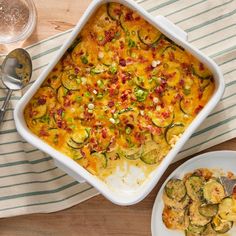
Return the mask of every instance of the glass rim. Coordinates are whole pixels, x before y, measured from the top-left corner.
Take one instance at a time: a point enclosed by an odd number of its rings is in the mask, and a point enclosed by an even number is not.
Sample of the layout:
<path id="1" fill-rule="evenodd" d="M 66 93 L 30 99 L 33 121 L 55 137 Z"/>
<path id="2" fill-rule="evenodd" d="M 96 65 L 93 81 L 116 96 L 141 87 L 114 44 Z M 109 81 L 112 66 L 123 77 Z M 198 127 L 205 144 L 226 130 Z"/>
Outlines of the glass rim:
<path id="1" fill-rule="evenodd" d="M 25 27 L 21 33 L 9 40 L 0 40 L 0 43 L 3 44 L 9 44 L 14 43 L 25 40 L 26 39 L 30 36 L 35 28 L 36 24 L 37 14 L 35 5 L 33 1 L 34 0 L 24 0 L 26 3 L 29 10 L 29 17 L 27 25 Z"/>

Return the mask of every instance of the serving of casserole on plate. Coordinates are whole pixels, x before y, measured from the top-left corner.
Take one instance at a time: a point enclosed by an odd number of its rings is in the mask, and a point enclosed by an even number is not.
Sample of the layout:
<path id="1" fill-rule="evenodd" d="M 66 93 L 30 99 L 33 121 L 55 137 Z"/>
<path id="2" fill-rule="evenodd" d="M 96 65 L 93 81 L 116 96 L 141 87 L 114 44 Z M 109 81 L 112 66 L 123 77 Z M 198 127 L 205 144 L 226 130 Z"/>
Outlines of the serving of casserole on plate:
<path id="1" fill-rule="evenodd" d="M 151 189 L 180 148 L 200 122 L 216 104 L 223 91 L 223 83 L 220 79 L 221 74 L 213 62 L 183 43 L 176 35 L 177 41 L 164 30 L 151 22 L 148 15 L 135 4 L 128 1 L 109 2 L 105 1 L 95 1 L 86 12 L 84 17 L 75 29 L 73 36 L 61 50 L 56 60 L 51 64 L 49 68 L 29 90 L 18 105 L 14 114 L 19 132 L 30 142 L 53 156 L 60 167 L 76 178 L 81 175 L 114 202 L 121 204 L 130 204 L 142 199 Z M 115 198 L 111 197 L 113 191 Z"/>
<path id="2" fill-rule="evenodd" d="M 190 236 L 213 236 L 222 235 L 233 236 L 236 232 L 235 224 L 236 220 L 236 187 L 231 194 L 227 195 L 224 188 L 218 177 L 224 176 L 230 179 L 235 179 L 236 168 L 231 164 L 235 162 L 236 155 L 236 151 L 216 151 L 202 154 L 191 159 L 180 166 L 169 176 L 158 193 L 153 209 L 152 220 L 152 236 L 164 235 L 177 236 L 183 235 Z"/>

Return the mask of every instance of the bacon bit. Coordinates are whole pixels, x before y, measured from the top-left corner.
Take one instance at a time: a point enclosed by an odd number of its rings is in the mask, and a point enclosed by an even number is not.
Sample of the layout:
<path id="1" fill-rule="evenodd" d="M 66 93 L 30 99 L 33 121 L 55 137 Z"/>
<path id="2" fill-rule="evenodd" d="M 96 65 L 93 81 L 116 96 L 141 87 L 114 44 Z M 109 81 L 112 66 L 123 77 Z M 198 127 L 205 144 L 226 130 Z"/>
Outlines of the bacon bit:
<path id="1" fill-rule="evenodd" d="M 110 80 L 110 81 L 112 84 L 116 84 L 117 83 L 119 79 L 118 80 L 118 76 L 114 75 Z"/>
<path id="2" fill-rule="evenodd" d="M 147 128 L 150 132 L 152 134 L 161 134 L 161 128 L 155 127 L 151 125 L 148 125 Z"/>
<path id="3" fill-rule="evenodd" d="M 199 100 L 202 98 L 203 94 L 202 90 L 201 92 L 200 90 L 198 97 Z"/>
<path id="4" fill-rule="evenodd" d="M 175 56 L 173 52 L 171 52 L 170 51 L 169 56 L 170 61 L 174 61 L 175 60 Z"/>
<path id="5" fill-rule="evenodd" d="M 57 111 L 57 114 L 60 116 L 62 116 L 62 114 L 64 111 L 64 109 L 63 108 L 59 108 Z"/>
<path id="6" fill-rule="evenodd" d="M 46 103 L 46 99 L 44 98 L 38 98 L 38 104 L 40 105 L 44 105 Z"/>
<path id="7" fill-rule="evenodd" d="M 183 79 L 179 79 L 181 80 L 179 82 L 180 86 L 184 86 L 185 82 Z"/>
<path id="8" fill-rule="evenodd" d="M 176 100 L 179 100 L 183 98 L 183 95 L 182 95 L 178 93 L 179 94 L 175 95 Z"/>
<path id="9" fill-rule="evenodd" d="M 145 70 L 147 72 L 151 71 L 155 68 L 151 66 L 153 65 L 150 65 L 146 67 Z"/>
<path id="10" fill-rule="evenodd" d="M 183 70 L 184 70 L 187 75 L 191 75 L 192 71 L 191 70 L 191 65 L 186 63 L 181 63 L 181 66 Z"/>
<path id="11" fill-rule="evenodd" d="M 126 80 L 127 77 L 126 76 L 122 76 L 122 78 L 121 79 L 123 84 L 125 84 L 127 79 Z"/>
<path id="12" fill-rule="evenodd" d="M 83 50 L 80 50 L 78 54 L 80 56 L 84 54 Z"/>
<path id="13" fill-rule="evenodd" d="M 195 113 L 198 114 L 201 110 L 203 107 L 204 106 L 200 105 L 195 109 Z"/>
<path id="14" fill-rule="evenodd" d="M 65 97 L 64 104 L 65 107 L 69 107 L 71 104 L 71 100 L 69 100 L 69 99 Z"/>
<path id="15" fill-rule="evenodd" d="M 149 61 L 141 55 L 140 55 L 138 59 L 139 59 L 139 62 L 144 63 Z"/>
<path id="16" fill-rule="evenodd" d="M 115 35 L 115 31 L 112 29 L 107 30 L 109 31 L 105 31 L 105 37 L 103 41 L 97 43 L 100 45 L 103 46 L 108 42 L 111 42 Z"/>
<path id="17" fill-rule="evenodd" d="M 119 16 L 123 13 L 122 12 L 120 8 L 115 8 L 114 11 L 115 14 Z"/>
<path id="18" fill-rule="evenodd" d="M 122 102 L 126 101 L 128 98 L 128 93 L 129 92 L 126 91 L 122 92 L 121 98 Z"/>
<path id="19" fill-rule="evenodd" d="M 120 49 L 124 49 L 125 45 L 123 41 L 120 41 Z"/>
<path id="20" fill-rule="evenodd" d="M 41 129 L 39 133 L 40 136 L 45 136 L 43 137 L 49 136 L 48 132 L 42 129 Z"/>
<path id="21" fill-rule="evenodd" d="M 139 106 L 138 104 L 138 108 L 141 110 L 144 110 L 145 108 L 144 104 L 140 104 Z"/>
<path id="22" fill-rule="evenodd" d="M 75 74 L 78 74 L 80 70 L 77 66 L 74 70 L 75 70 Z"/>
<path id="23" fill-rule="evenodd" d="M 126 60 L 122 58 L 120 58 L 119 63 L 121 66 L 125 67 L 126 65 Z"/>
<path id="24" fill-rule="evenodd" d="M 133 21 L 134 19 L 132 10 L 131 12 L 126 13 L 125 18 L 126 21 Z"/>
<path id="25" fill-rule="evenodd" d="M 109 94 L 111 97 L 115 95 L 115 89 L 114 88 L 110 88 L 109 90 Z"/>
<path id="26" fill-rule="evenodd" d="M 114 101 L 109 101 L 108 104 L 109 107 L 111 108 L 115 105 Z"/>
<path id="27" fill-rule="evenodd" d="M 156 94 L 159 95 L 163 93 L 164 89 L 162 86 L 158 86 L 155 90 Z"/>
<path id="28" fill-rule="evenodd" d="M 72 131 L 72 129 L 68 127 L 65 127 L 65 130 L 69 133 L 73 132 Z"/>
<path id="29" fill-rule="evenodd" d="M 142 17 L 138 16 L 134 19 L 137 21 L 141 19 L 141 18 Z"/>
<path id="30" fill-rule="evenodd" d="M 161 114 L 163 117 L 165 119 L 169 117 L 170 117 L 170 112 L 162 112 Z"/>
<path id="31" fill-rule="evenodd" d="M 90 31 L 89 33 L 92 40 L 94 40 L 98 37 L 97 36 L 94 32 Z"/>
<path id="32" fill-rule="evenodd" d="M 102 138 L 106 139 L 107 135 L 107 132 L 106 128 L 103 128 L 102 131 Z"/>
<path id="33" fill-rule="evenodd" d="M 55 67 L 55 69 L 54 67 L 52 71 L 54 72 L 58 71 L 58 68 Z"/>
<path id="34" fill-rule="evenodd" d="M 201 63 L 199 65 L 199 70 L 202 71 L 205 69 L 204 65 L 205 64 Z"/>

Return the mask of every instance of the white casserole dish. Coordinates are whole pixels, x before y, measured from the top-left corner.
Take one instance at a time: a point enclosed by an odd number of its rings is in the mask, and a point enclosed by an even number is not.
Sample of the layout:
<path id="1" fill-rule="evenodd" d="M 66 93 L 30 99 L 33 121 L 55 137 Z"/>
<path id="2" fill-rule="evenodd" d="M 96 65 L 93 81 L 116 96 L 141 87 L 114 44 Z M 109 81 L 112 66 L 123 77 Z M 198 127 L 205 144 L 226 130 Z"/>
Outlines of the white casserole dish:
<path id="1" fill-rule="evenodd" d="M 213 109 L 220 99 L 224 91 L 224 83 L 223 76 L 217 65 L 211 59 L 204 55 L 198 50 L 192 46 L 187 41 L 187 34 L 179 28 L 162 16 L 154 17 L 149 14 L 134 2 L 130 0 L 115 0 L 111 1 L 105 0 L 94 0 L 89 6 L 73 31 L 70 37 L 57 54 L 57 55 L 47 68 L 39 77 L 18 103 L 14 112 L 14 117 L 17 129 L 21 136 L 27 141 L 36 147 L 52 156 L 54 159 L 56 165 L 78 181 L 80 182 L 85 180 L 92 185 L 107 198 L 114 203 L 121 205 L 132 205 L 142 200 L 154 187 L 164 172 L 180 150 L 196 129 Z M 176 144 L 160 164 L 147 178 L 142 185 L 133 187 L 132 184 L 133 178 L 137 177 L 141 173 L 137 173 L 128 177 L 130 182 L 123 190 L 119 184 L 119 176 L 117 176 L 112 188 L 90 173 L 74 161 L 50 146 L 35 135 L 29 130 L 24 119 L 24 115 L 23 113 L 26 105 L 36 92 L 50 72 L 61 58 L 91 16 L 97 9 L 98 7 L 107 2 L 118 2 L 136 11 L 145 19 L 161 31 L 165 35 L 184 48 L 206 65 L 213 73 L 215 81 L 215 90 L 213 95 L 206 105 L 193 121 Z"/>

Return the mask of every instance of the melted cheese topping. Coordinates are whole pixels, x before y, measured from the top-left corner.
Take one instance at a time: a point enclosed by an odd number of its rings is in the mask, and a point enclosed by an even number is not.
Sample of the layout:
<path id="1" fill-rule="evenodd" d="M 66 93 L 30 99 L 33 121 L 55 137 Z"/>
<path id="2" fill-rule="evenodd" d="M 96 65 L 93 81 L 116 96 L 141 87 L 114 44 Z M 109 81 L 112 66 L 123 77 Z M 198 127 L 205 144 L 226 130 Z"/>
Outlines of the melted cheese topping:
<path id="1" fill-rule="evenodd" d="M 42 85 L 27 105 L 24 112 L 26 122 L 30 130 L 50 145 L 73 159 L 93 174 L 103 179 L 112 174 L 118 166 L 122 169 L 124 164 L 132 165 L 142 169 L 146 176 L 157 167 L 191 122 L 212 96 L 214 89 L 214 81 L 212 75 L 206 67 L 181 47 L 177 45 L 143 19 L 134 11 L 120 4 L 110 3 L 99 8 L 84 27 L 74 42 L 46 79 Z"/>

